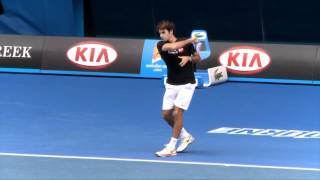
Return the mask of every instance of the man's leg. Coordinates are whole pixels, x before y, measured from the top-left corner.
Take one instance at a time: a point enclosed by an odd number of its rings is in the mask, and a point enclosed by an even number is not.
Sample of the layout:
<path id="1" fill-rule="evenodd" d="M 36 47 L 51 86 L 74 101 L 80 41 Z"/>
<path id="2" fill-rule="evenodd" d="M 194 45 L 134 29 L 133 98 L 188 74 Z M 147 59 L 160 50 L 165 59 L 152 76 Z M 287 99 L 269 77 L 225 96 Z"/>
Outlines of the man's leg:
<path id="1" fill-rule="evenodd" d="M 174 114 L 173 116 L 174 109 L 170 109 L 172 110 L 163 110 L 162 112 L 162 116 L 170 126 L 171 127 L 173 128 L 174 126 Z M 179 136 L 179 138 L 184 138 L 189 136 L 190 135 L 186 130 L 186 128 L 185 130 L 183 126 L 182 128 Z"/>
<path id="2" fill-rule="evenodd" d="M 183 112 L 188 109 L 190 103 L 193 95 L 194 94 L 195 86 L 191 84 L 184 86 L 184 88 L 180 90 L 177 97 L 175 101 L 175 107 L 176 105 L 175 112 L 175 116 L 174 127 L 176 127 L 174 131 L 173 136 L 175 137 L 180 134 L 180 143 L 177 149 L 176 150 L 177 152 L 181 152 L 185 151 L 189 144 L 191 144 L 194 140 L 194 139 L 191 134 L 186 131 L 183 127 Z M 176 108 L 179 107 L 181 108 Z"/>
<path id="3" fill-rule="evenodd" d="M 173 137 L 172 136 L 169 142 L 166 146 L 165 148 L 160 151 L 156 152 L 156 155 L 162 157 L 171 156 L 175 156 L 176 154 L 176 146 L 178 139 Z M 162 116 L 171 127 L 174 128 L 174 113 L 173 115 L 174 109 L 169 109 L 171 110 L 163 110 L 162 112 Z"/>
<path id="4" fill-rule="evenodd" d="M 178 152 L 182 152 L 186 150 L 189 144 L 191 144 L 194 140 L 194 139 L 191 134 L 188 133 L 183 127 L 183 114 L 184 110 L 180 108 L 176 107 L 174 113 L 174 120 L 173 137 L 176 138 L 181 138 L 181 142 L 177 149 L 175 150 Z"/>
<path id="5" fill-rule="evenodd" d="M 178 139 L 180 135 L 181 130 L 183 126 L 183 112 L 184 110 L 178 107 L 175 107 L 174 110 L 173 115 L 174 119 L 173 130 L 173 135 L 172 135 L 173 137 Z"/>
<path id="6" fill-rule="evenodd" d="M 174 125 L 174 120 L 173 113 L 174 109 L 169 109 L 171 110 L 163 110 L 162 112 L 162 116 L 165 121 L 166 119 L 166 121 L 173 129 Z"/>
<path id="7" fill-rule="evenodd" d="M 172 156 L 176 155 L 176 145 L 178 141 L 182 127 L 182 120 L 183 110 L 174 106 L 173 107 L 176 96 L 176 92 L 177 93 L 176 89 L 170 88 L 172 89 L 166 89 L 165 95 L 164 96 L 162 109 L 168 109 L 162 111 L 162 116 L 172 128 L 173 133 L 171 138 L 169 142 L 163 150 L 156 152 L 157 155 L 162 157 L 167 156 Z"/>

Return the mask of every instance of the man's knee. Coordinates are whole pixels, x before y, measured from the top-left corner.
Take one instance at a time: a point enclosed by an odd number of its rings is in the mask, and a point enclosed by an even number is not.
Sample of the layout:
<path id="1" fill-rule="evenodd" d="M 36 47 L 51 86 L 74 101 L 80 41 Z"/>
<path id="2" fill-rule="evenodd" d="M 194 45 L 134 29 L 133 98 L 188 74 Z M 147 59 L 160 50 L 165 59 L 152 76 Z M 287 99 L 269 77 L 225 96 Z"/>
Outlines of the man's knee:
<path id="1" fill-rule="evenodd" d="M 176 116 L 181 116 L 182 115 L 184 110 L 178 107 L 175 107 L 174 112 L 173 110 L 173 115 Z"/>
<path id="2" fill-rule="evenodd" d="M 171 119 L 172 117 L 172 111 L 170 110 L 166 110 L 162 111 L 162 117 L 165 119 Z"/>
<path id="3" fill-rule="evenodd" d="M 175 121 L 178 121 L 176 120 L 180 121 L 183 115 L 183 109 L 176 107 L 172 112 L 172 116 Z"/>

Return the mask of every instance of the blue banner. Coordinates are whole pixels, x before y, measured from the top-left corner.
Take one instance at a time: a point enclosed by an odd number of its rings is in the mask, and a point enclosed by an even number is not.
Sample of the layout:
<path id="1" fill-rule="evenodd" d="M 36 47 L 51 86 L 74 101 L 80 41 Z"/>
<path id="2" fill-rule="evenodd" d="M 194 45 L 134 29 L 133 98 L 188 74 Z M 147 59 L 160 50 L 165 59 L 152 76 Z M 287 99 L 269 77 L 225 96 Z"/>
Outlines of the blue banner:
<path id="1" fill-rule="evenodd" d="M 141 76 L 144 77 L 149 77 L 160 78 L 167 73 L 167 68 L 164 61 L 162 60 L 157 48 L 157 42 L 160 40 L 154 40 L 146 39 L 144 45 L 142 54 L 141 67 Z"/>

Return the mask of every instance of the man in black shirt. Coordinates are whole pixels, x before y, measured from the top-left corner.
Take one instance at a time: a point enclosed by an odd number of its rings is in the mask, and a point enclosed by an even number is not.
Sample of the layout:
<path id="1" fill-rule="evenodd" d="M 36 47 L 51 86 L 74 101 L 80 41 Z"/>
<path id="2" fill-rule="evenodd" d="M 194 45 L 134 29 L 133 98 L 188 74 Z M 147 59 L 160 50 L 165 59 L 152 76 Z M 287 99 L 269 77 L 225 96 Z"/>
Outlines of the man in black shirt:
<path id="1" fill-rule="evenodd" d="M 162 112 L 162 116 L 173 129 L 172 136 L 169 142 L 164 149 L 156 153 L 157 156 L 163 157 L 176 155 L 176 152 L 181 152 L 185 150 L 189 144 L 193 142 L 194 138 L 183 127 L 183 112 L 188 109 L 190 103 L 196 86 L 194 71 L 195 71 L 195 63 L 200 62 L 200 57 L 192 44 L 197 42 L 196 38 L 185 39 L 185 40 L 176 38 L 175 33 L 175 24 L 169 21 L 161 21 L 157 26 L 157 30 L 159 33 L 162 40 L 158 42 L 157 47 L 162 59 L 165 61 L 167 68 L 167 74 L 166 91 L 163 98 Z M 176 150 L 176 145 L 179 138 L 181 140 L 180 144 Z"/>

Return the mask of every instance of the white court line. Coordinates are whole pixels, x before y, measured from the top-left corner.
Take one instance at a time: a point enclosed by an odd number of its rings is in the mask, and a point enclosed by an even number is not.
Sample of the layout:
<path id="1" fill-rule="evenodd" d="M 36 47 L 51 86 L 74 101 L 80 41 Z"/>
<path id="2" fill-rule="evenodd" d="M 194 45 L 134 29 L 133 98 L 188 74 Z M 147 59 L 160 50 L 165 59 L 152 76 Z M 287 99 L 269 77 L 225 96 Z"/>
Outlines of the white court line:
<path id="1" fill-rule="evenodd" d="M 156 160 L 140 159 L 120 158 L 100 157 L 96 157 L 76 156 L 70 156 L 54 155 L 34 154 L 30 154 L 10 153 L 0 153 L 0 156 L 11 156 L 26 157 L 47 158 L 69 159 L 73 159 L 92 160 L 119 161 L 138 162 L 159 163 L 177 164 L 198 165 L 215 166 L 236 167 L 260 168 L 269 169 L 275 169 L 290 170 L 309 171 L 313 171 L 320 172 L 320 168 L 306 168 L 296 167 L 276 166 L 269 166 L 257 165 L 237 164 L 217 163 L 198 162 L 182 161 L 174 161 Z"/>

